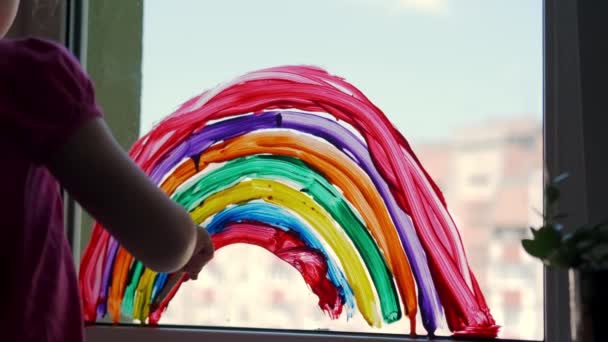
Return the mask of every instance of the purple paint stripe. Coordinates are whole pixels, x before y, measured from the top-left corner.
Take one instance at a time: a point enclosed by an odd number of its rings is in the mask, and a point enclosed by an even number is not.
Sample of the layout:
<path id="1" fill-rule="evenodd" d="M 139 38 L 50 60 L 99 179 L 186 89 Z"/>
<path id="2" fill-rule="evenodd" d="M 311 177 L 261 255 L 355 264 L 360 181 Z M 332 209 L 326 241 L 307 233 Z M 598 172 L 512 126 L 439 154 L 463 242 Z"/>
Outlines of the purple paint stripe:
<path id="1" fill-rule="evenodd" d="M 353 133 L 333 120 L 310 114 L 290 111 L 281 112 L 282 120 L 281 127 L 306 132 L 322 138 L 344 151 L 348 151 L 347 155 L 361 166 L 370 177 L 381 195 L 392 218 L 403 246 L 410 262 L 419 290 L 419 302 L 423 325 L 429 334 L 433 334 L 437 327 L 437 319 L 442 313 L 438 295 L 431 276 L 426 255 L 414 229 L 410 218 L 398 205 L 388 186 L 376 168 L 373 162 L 365 144 Z"/>
<path id="2" fill-rule="evenodd" d="M 100 292 L 98 301 L 100 303 L 97 308 L 97 317 L 104 317 L 106 313 L 107 309 L 106 302 L 107 304 L 107 294 L 110 283 L 110 274 L 112 273 L 113 269 L 114 260 L 119 246 L 118 242 L 114 239 L 110 237 L 108 244 L 107 250 L 109 251 L 106 258 L 102 279 L 102 283 L 100 287 Z"/>
<path id="3" fill-rule="evenodd" d="M 185 158 L 194 156 L 199 154 L 213 144 L 213 143 L 243 135 L 252 131 L 271 128 L 278 128 L 280 124 L 280 117 L 279 112 L 270 112 L 257 115 L 250 115 L 234 118 L 216 123 L 205 127 L 199 132 L 195 133 L 185 140 L 173 150 L 153 169 L 150 176 L 153 182 L 159 184 L 163 177 L 170 172 L 172 168 Z"/>
<path id="4" fill-rule="evenodd" d="M 163 176 L 170 172 L 173 167 L 185 158 L 194 157 L 216 142 L 236 137 L 257 130 L 277 128 L 284 128 L 291 129 L 314 135 L 326 140 L 341 150 L 364 169 L 373 181 L 384 200 L 397 229 L 400 240 L 410 261 L 411 265 L 419 290 L 419 302 L 423 325 L 429 334 L 433 334 L 437 327 L 437 320 L 442 314 L 441 305 L 428 266 L 426 256 L 408 215 L 400 208 L 392 195 L 388 186 L 376 168 L 364 143 L 350 131 L 333 120 L 312 114 L 295 111 L 269 111 L 263 113 L 242 116 L 221 121 L 205 127 L 200 131 L 192 135 L 173 150 L 152 171 L 151 178 L 157 185 L 161 181 Z"/>

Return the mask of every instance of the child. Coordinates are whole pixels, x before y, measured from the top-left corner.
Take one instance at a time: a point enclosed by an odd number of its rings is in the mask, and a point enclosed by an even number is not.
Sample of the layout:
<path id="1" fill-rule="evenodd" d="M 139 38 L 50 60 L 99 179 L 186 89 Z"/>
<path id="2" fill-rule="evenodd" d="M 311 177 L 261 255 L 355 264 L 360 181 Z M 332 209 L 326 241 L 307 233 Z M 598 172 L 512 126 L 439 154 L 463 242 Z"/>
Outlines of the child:
<path id="1" fill-rule="evenodd" d="M 0 269 L 3 273 L 0 285 L 3 302 L 0 306 L 0 329 L 3 341 L 83 341 L 83 325 L 74 263 L 65 237 L 59 183 L 73 195 L 87 211 L 97 218 L 124 247 L 151 269 L 161 272 L 185 271 L 193 280 L 213 255 L 213 247 L 209 236 L 204 229 L 197 229 L 187 212 L 166 197 L 129 158 L 114 140 L 103 119 L 96 103 L 92 84 L 75 59 L 63 48 L 55 44 L 38 39 L 10 40 L 0 39 L 0 177 L 1 182 L 0 203 L 1 232 L 0 237 Z M 15 16 L 18 0 L 0 0 L 0 38 L 4 36 Z"/>

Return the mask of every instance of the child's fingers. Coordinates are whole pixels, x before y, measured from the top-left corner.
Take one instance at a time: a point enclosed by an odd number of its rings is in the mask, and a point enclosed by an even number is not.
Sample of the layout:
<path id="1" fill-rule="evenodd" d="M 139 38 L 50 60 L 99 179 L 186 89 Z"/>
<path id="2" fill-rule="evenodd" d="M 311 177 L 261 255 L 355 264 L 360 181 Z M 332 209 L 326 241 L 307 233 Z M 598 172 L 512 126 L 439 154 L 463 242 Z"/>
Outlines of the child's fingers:
<path id="1" fill-rule="evenodd" d="M 190 279 L 195 280 L 197 279 L 198 275 L 204 266 L 212 259 L 213 255 L 212 250 L 205 249 L 199 253 L 195 254 L 186 266 L 185 266 L 183 271 L 187 273 Z"/>
<path id="2" fill-rule="evenodd" d="M 213 257 L 214 251 L 214 247 L 210 237 L 207 231 L 203 229 L 197 229 L 197 239 L 196 243 L 195 250 L 191 258 L 181 271 L 185 272 L 189 278 L 194 280 L 197 279 L 199 273 L 202 269 Z"/>

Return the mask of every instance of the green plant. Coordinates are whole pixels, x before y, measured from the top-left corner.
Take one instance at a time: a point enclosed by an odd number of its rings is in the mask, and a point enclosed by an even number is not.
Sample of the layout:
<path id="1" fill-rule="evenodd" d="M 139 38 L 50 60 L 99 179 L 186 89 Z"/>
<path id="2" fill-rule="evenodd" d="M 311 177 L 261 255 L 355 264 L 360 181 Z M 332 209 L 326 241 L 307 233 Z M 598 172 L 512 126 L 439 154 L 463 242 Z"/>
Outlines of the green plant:
<path id="1" fill-rule="evenodd" d="M 558 212 L 558 205 L 561 193 L 558 185 L 568 177 L 565 173 L 564 175 L 559 176 L 547 185 L 544 192 L 545 204 L 544 225 L 538 228 L 531 227 L 533 238 L 522 240 L 522 245 L 528 254 L 541 260 L 545 265 L 561 268 L 571 268 L 586 271 L 608 270 L 608 224 L 604 222 L 596 224 L 589 224 L 571 229 L 562 226 L 559 221 L 565 218 L 565 214 Z"/>

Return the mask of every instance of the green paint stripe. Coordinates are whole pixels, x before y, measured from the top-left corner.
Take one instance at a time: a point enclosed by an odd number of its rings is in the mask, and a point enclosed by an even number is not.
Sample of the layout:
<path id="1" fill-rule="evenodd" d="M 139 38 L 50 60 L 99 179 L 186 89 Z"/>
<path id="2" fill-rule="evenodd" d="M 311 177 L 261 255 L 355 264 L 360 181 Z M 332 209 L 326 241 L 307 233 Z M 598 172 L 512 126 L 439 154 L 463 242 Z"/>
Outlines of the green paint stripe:
<path id="1" fill-rule="evenodd" d="M 143 264 L 139 261 L 135 261 L 133 274 L 126 280 L 130 282 L 125 290 L 121 306 L 121 313 L 125 316 L 129 318 L 133 318 L 134 304 L 134 295 L 144 269 Z"/>
<path id="2" fill-rule="evenodd" d="M 297 184 L 301 187 L 300 191 L 307 193 L 335 219 L 344 230 L 351 240 L 362 258 L 371 277 L 379 297 L 382 314 L 386 322 L 395 322 L 401 318 L 401 311 L 392 275 L 380 250 L 362 221 L 356 212 L 337 189 L 318 173 L 312 170 L 303 162 L 297 158 L 271 155 L 257 155 L 232 160 L 221 167 L 208 173 L 198 180 L 187 187 L 178 189 L 172 197 L 175 201 L 190 211 L 194 209 L 208 197 L 213 194 L 238 183 L 246 178 L 263 178 L 275 180 L 284 180 Z"/>

